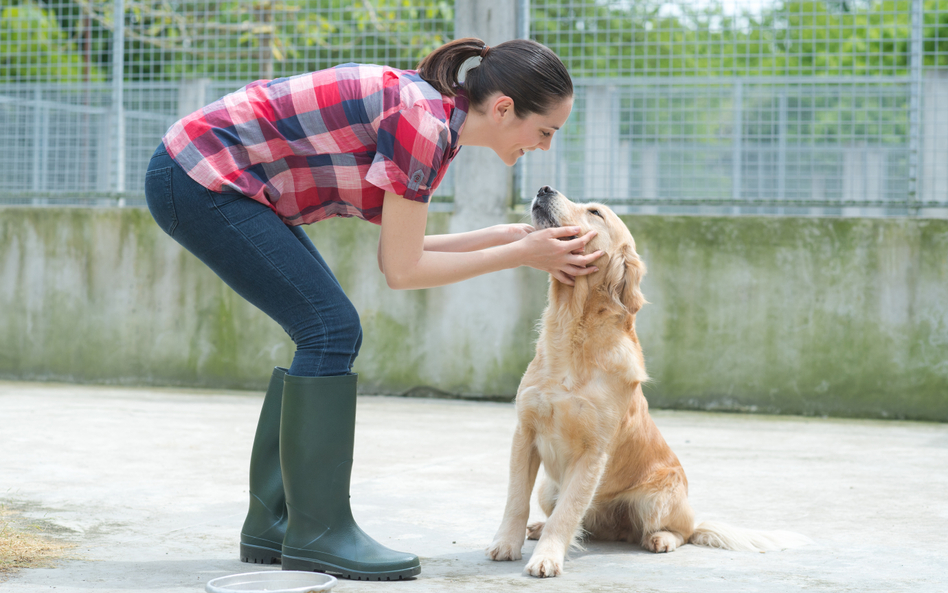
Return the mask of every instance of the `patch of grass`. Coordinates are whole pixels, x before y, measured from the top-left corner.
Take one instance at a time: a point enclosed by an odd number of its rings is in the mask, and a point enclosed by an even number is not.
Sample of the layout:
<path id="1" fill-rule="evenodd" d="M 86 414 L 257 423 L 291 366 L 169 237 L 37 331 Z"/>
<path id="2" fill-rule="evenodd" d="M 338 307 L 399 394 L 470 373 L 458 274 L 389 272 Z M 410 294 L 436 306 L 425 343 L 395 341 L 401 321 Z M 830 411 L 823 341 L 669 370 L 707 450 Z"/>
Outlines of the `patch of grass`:
<path id="1" fill-rule="evenodd" d="M 62 557 L 65 551 L 73 546 L 69 543 L 55 540 L 44 535 L 42 528 L 24 517 L 18 512 L 0 504 L 0 581 L 4 580 L 21 568 L 39 568 L 52 566 L 54 560 Z"/>

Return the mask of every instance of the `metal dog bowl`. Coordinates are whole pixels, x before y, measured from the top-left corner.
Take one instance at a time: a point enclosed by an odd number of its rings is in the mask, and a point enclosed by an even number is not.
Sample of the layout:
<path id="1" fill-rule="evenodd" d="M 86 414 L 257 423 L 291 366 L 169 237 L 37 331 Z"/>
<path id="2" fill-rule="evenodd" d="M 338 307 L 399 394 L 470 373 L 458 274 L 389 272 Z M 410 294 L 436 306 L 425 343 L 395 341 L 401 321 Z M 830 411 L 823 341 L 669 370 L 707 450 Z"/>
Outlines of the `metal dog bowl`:
<path id="1" fill-rule="evenodd" d="M 207 583 L 205 589 L 207 593 L 310 593 L 330 591 L 338 581 L 335 577 L 320 573 L 297 571 L 272 570 L 256 572 L 236 574 L 213 579 Z"/>

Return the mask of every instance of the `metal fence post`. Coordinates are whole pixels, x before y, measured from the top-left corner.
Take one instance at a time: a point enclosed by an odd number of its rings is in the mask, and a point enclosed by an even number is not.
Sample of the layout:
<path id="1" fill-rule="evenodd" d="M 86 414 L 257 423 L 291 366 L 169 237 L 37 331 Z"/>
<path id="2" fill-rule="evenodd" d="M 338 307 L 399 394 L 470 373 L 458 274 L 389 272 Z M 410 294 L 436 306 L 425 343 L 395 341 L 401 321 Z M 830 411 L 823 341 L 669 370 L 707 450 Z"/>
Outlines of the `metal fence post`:
<path id="1" fill-rule="evenodd" d="M 786 159 L 787 107 L 787 95 L 786 88 L 781 88 L 779 96 L 778 131 L 778 160 L 777 199 L 783 201 L 786 197 L 786 167 L 787 163 Z"/>
<path id="2" fill-rule="evenodd" d="M 451 232 L 479 228 L 505 220 L 515 189 L 512 172 L 489 148 L 470 146 L 460 152 L 453 165 L 455 189 L 453 225 L 459 225 Z M 456 0 L 455 5 L 455 36 L 459 38 L 471 36 L 480 38 L 488 45 L 496 45 L 514 38 L 517 32 L 516 21 L 516 5 L 506 0 Z"/>
<path id="3" fill-rule="evenodd" d="M 526 166 L 525 159 L 520 159 L 516 164 L 514 168 L 514 194 L 512 203 L 516 203 L 525 199 L 528 195 L 528 191 L 526 177 Z M 521 39 L 530 39 L 530 0 L 517 0 L 517 9 L 516 13 L 517 21 L 517 37 Z"/>
<path id="4" fill-rule="evenodd" d="M 740 78 L 735 81 L 734 94 L 734 111 L 733 142 L 732 185 L 732 199 L 736 202 L 740 202 L 742 193 L 743 148 L 742 144 L 743 138 L 743 82 Z"/>
<path id="5" fill-rule="evenodd" d="M 920 113 L 922 54 L 922 18 L 923 0 L 912 0 L 911 12 L 910 83 L 909 120 L 909 138 L 908 197 L 909 207 L 914 215 L 918 214 L 920 205 L 919 186 Z"/>
<path id="6" fill-rule="evenodd" d="M 584 181 L 582 198 L 586 200 L 607 200 L 611 197 L 612 177 L 611 172 L 618 128 L 613 113 L 613 88 L 608 85 L 591 84 L 586 86 L 584 150 Z"/>
<path id="7" fill-rule="evenodd" d="M 948 71 L 932 69 L 924 73 L 922 93 L 920 100 L 920 122 L 924 122 L 924 126 L 920 125 L 919 157 L 919 172 L 917 184 L 920 210 L 924 208 L 926 203 L 948 203 L 948 169 L 945 165 L 948 161 Z"/>
<path id="8" fill-rule="evenodd" d="M 33 127 L 33 147 L 32 170 L 32 180 L 31 184 L 33 192 L 40 192 L 42 188 L 43 173 L 41 164 L 43 152 L 43 145 L 46 139 L 43 133 L 44 128 L 43 123 L 42 89 L 38 84 L 34 90 Z M 34 198 L 33 202 L 35 205 L 38 201 Z"/>
<path id="9" fill-rule="evenodd" d="M 112 108 L 114 120 L 113 136 L 115 140 L 113 147 L 113 156 L 116 164 L 114 180 L 114 192 L 119 193 L 125 192 L 125 126 L 123 85 L 124 84 L 124 0 L 114 0 L 113 18 L 114 22 L 112 53 Z"/>

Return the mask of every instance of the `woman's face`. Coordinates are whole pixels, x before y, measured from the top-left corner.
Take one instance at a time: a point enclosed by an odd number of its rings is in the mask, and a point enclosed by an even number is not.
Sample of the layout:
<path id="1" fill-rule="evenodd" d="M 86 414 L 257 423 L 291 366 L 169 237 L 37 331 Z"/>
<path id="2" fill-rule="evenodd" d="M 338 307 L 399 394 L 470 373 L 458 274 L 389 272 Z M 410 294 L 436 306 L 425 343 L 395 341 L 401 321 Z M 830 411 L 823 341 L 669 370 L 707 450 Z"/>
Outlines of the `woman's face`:
<path id="1" fill-rule="evenodd" d="M 498 125 L 497 133 L 494 137 L 490 146 L 508 166 L 512 166 L 520 156 L 537 149 L 549 150 L 554 133 L 564 125 L 570 114 L 573 102 L 571 97 L 562 101 L 546 114 L 530 114 L 524 118 L 517 117 L 514 112 L 512 103 L 495 104 L 494 120 Z"/>

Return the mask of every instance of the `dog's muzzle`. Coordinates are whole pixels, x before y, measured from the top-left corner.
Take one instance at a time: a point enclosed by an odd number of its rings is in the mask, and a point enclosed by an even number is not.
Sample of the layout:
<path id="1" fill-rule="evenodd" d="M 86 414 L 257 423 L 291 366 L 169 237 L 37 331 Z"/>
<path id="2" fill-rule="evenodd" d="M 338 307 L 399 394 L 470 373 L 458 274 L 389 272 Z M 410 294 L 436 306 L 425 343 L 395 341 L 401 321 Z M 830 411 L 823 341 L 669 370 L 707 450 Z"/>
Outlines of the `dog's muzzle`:
<path id="1" fill-rule="evenodd" d="M 537 193 L 531 204 L 531 211 L 533 222 L 533 226 L 538 229 L 553 228 L 562 226 L 557 217 L 555 211 L 555 203 L 559 192 L 549 186 L 543 186 Z M 576 238 L 576 236 L 561 237 L 560 240 L 570 240 Z"/>
<path id="2" fill-rule="evenodd" d="M 560 226 L 553 214 L 551 206 L 554 199 L 558 192 L 549 186 L 543 186 L 537 193 L 532 202 L 531 206 L 531 210 L 534 226 L 538 229 L 557 227 Z"/>

